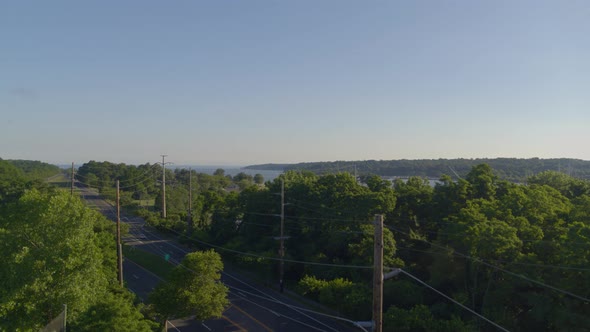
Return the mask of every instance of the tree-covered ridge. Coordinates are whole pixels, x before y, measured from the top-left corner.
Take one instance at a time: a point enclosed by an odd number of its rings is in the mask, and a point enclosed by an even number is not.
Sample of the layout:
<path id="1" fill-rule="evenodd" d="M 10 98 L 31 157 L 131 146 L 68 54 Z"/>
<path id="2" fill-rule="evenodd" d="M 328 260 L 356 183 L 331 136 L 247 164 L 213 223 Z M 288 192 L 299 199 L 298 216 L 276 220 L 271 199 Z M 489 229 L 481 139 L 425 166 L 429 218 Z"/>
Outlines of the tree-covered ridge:
<path id="1" fill-rule="evenodd" d="M 29 179 L 44 179 L 60 173 L 61 169 L 57 166 L 39 161 L 25 160 L 5 160 L 23 172 L 23 175 Z"/>
<path id="2" fill-rule="evenodd" d="M 499 178 L 517 182 L 522 182 L 528 177 L 541 172 L 550 170 L 562 172 L 578 178 L 590 179 L 590 161 L 564 158 L 554 159 L 546 159 L 532 158 L 528 159 L 508 158 L 498 158 L 492 159 L 482 158 L 480 159 L 434 159 L 412 160 L 375 160 L 353 161 L 316 162 L 292 164 L 273 164 L 253 165 L 245 168 L 260 170 L 306 170 L 321 174 L 346 171 L 352 173 L 355 169 L 360 174 L 374 174 L 382 176 L 394 176 L 403 177 L 418 176 L 432 178 L 438 178 L 445 174 L 450 174 L 457 179 L 455 173 L 461 177 L 465 177 L 472 167 L 484 163 L 490 165 Z"/>

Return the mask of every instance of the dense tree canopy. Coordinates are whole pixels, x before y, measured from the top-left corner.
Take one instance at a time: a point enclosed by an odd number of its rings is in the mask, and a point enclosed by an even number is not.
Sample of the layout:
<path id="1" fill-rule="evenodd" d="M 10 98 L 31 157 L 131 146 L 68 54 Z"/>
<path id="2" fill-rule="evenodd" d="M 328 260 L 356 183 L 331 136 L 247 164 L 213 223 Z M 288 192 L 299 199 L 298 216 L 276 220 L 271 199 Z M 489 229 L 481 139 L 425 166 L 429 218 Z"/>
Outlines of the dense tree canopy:
<path id="1" fill-rule="evenodd" d="M 219 255 L 214 250 L 199 252 L 188 253 L 180 264 L 173 270 L 169 279 L 158 286 L 150 296 L 151 301 L 160 315 L 165 319 L 173 317 L 195 316 L 199 321 L 214 317 L 220 317 L 228 304 L 227 295 L 228 290 L 220 281 L 223 264 Z"/>
<path id="2" fill-rule="evenodd" d="M 4 254 L 0 264 L 0 331 L 27 331 L 38 330 L 60 313 L 64 304 L 68 304 L 68 325 L 79 331 L 94 331 L 97 326 L 107 327 L 116 325 L 133 327 L 133 331 L 151 331 L 155 325 L 145 318 L 133 304 L 133 298 L 126 290 L 119 288 L 116 282 L 114 239 L 114 225 L 98 213 L 84 206 L 80 199 L 65 192 L 54 190 L 45 186 L 35 187 L 37 182 L 27 182 L 10 167 L 6 167 L 10 172 L 0 174 L 11 176 L 1 181 L 3 190 L 12 194 L 0 198 L 0 251 Z M 116 304 L 121 310 L 117 315 L 105 314 L 109 304 Z M 6 166 L 0 161 L 0 167 Z"/>
<path id="3" fill-rule="evenodd" d="M 321 175 L 305 171 L 289 171 L 262 186 L 243 175 L 230 178 L 219 172 L 212 176 L 193 174 L 192 212 L 196 230 L 191 234 L 204 248 L 203 241 L 231 250 L 222 254 L 227 261 L 258 272 L 271 284 L 277 283 L 278 263 L 263 257 L 278 258 L 281 221 L 281 187 L 284 180 L 284 195 L 285 277 L 286 286 L 334 308 L 351 319 L 370 320 L 370 294 L 374 214 L 385 214 L 385 264 L 390 267 L 400 267 L 475 311 L 510 330 L 564 330 L 581 331 L 590 326 L 588 317 L 590 290 L 590 182 L 553 171 L 544 171 L 515 183 L 506 181 L 506 173 L 484 164 L 476 164 L 468 169 L 452 166 L 462 178 L 442 175 L 434 186 L 428 179 L 417 177 L 396 180 L 392 183 L 377 176 L 363 175 L 361 182 L 349 173 L 333 173 Z M 399 276 L 385 283 L 385 328 L 418 331 L 493 330 L 491 326 L 418 283 Z M 187 172 L 181 170 L 170 174 L 180 195 L 170 194 L 170 207 L 179 217 L 153 221 L 163 230 L 184 231 L 182 210 L 187 208 Z"/>
<path id="4" fill-rule="evenodd" d="M 555 172 L 544 172 L 530 178 L 526 185 L 502 181 L 488 165 L 477 165 L 462 179 L 454 180 L 445 176 L 433 187 L 424 179 L 415 177 L 389 185 L 376 177 L 363 177 L 367 185 L 360 185 L 347 173 L 318 176 L 311 173 L 288 172 L 284 174 L 286 207 L 287 257 L 294 260 L 358 265 L 371 263 L 372 229 L 370 222 L 374 213 L 386 214 L 386 246 L 386 261 L 389 266 L 406 266 L 407 270 L 449 295 L 511 330 L 552 329 L 582 330 L 590 324 L 583 314 L 589 304 L 579 298 L 590 298 L 588 246 L 589 210 L 588 182 Z M 243 214 L 238 227 L 222 219 L 214 219 L 211 225 L 226 224 L 230 235 L 221 244 L 237 249 L 275 255 L 277 243 L 272 238 L 278 234 L 280 201 L 280 180 L 276 179 L 263 188 L 251 188 L 240 193 L 241 205 L 236 206 Z M 387 295 L 385 301 L 396 314 L 386 315 L 389 325 L 398 322 L 394 315 L 423 315 L 415 324 L 405 325 L 410 330 L 427 330 L 439 325 L 441 330 L 491 328 L 483 322 L 417 284 L 407 284 L 402 293 L 386 283 Z M 298 287 L 329 304 L 329 297 L 317 295 L 334 280 L 340 292 L 364 289 L 365 294 L 371 293 L 367 283 L 371 273 L 346 269 L 289 264 L 286 277 L 291 280 L 308 280 Z M 356 311 L 334 303 L 337 308 L 360 319 L 370 318 L 360 304 Z M 403 300 L 405 293 L 415 294 L 414 301 Z M 311 276 L 325 281 L 310 284 Z M 428 307 L 414 307 L 422 303 Z M 431 314 L 423 311 L 429 307 Z"/>
<path id="5" fill-rule="evenodd" d="M 60 173 L 61 171 L 59 167 L 55 165 L 53 165 L 39 161 L 21 160 L 6 160 L 11 164 L 22 171 L 25 176 L 31 180 L 36 179 L 42 179 L 47 178 Z"/>

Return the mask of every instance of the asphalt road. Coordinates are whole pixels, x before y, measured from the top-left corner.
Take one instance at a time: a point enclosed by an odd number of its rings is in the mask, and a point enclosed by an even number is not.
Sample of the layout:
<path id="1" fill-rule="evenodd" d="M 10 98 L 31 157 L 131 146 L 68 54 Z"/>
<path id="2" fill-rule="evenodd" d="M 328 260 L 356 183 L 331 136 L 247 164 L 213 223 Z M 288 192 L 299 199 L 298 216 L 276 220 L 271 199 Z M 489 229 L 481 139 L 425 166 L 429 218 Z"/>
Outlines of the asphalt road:
<path id="1" fill-rule="evenodd" d="M 167 327 L 167 331 L 201 331 L 205 332 L 214 331 L 271 331 L 292 332 L 315 331 L 362 331 L 362 328 L 355 327 L 341 319 L 335 319 L 309 311 L 301 304 L 273 290 L 257 285 L 235 273 L 222 272 L 222 281 L 230 290 L 228 297 L 231 304 L 224 312 L 221 318 L 208 320 L 203 322 L 190 317 L 170 321 Z M 143 218 L 121 215 L 121 221 L 129 225 L 129 233 L 123 240 L 133 250 L 142 250 L 164 257 L 168 256 L 171 263 L 177 264 L 181 261 L 185 254 L 192 251 L 172 239 L 165 237 L 152 228 L 147 226 Z M 158 276 L 129 260 L 124 259 L 124 277 L 127 287 L 135 293 L 142 301 L 146 300 L 149 293 L 161 280 Z M 96 190 L 78 186 L 77 191 L 86 201 L 89 206 L 99 211 L 112 220 L 116 220 L 116 209 L 97 194 Z"/>

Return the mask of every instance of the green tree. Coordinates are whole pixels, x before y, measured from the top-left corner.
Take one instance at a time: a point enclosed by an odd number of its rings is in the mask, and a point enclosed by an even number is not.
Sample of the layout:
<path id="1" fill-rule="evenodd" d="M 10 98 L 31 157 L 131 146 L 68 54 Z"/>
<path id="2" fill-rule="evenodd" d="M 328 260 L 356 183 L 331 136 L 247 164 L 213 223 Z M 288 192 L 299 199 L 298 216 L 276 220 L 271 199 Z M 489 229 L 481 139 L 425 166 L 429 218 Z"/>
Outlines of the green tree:
<path id="1" fill-rule="evenodd" d="M 100 298 L 84 312 L 80 314 L 80 318 L 75 322 L 68 324 L 68 328 L 75 331 L 87 331 L 91 332 L 98 331 L 151 331 L 158 328 L 158 324 L 145 318 L 138 308 L 133 305 L 133 296 L 127 289 L 117 293 L 108 292 Z"/>
<path id="2" fill-rule="evenodd" d="M 6 203 L 9 199 L 13 199 L 17 198 L 21 194 L 25 187 L 25 180 L 23 172 L 16 167 L 12 164 L 6 161 L 0 159 L 0 203 Z"/>
<path id="3" fill-rule="evenodd" d="M 174 268 L 168 281 L 159 284 L 150 296 L 150 300 L 154 305 L 157 312 L 165 319 L 173 317 L 181 317 L 193 315 L 198 319 L 203 320 L 213 317 L 220 317 L 228 304 L 227 295 L 228 290 L 220 281 L 223 264 L 219 255 L 213 250 L 188 253 L 179 266 Z"/>
<path id="4" fill-rule="evenodd" d="M 552 171 L 544 171 L 527 179 L 528 184 L 547 185 L 559 191 L 563 195 L 569 198 L 577 197 L 586 194 L 586 195 L 590 194 L 590 182 L 574 178 L 563 173 Z"/>
<path id="5" fill-rule="evenodd" d="M 26 193 L 0 216 L 0 250 L 4 256 L 0 263 L 0 322 L 0 326 L 8 330 L 25 329 L 37 329 L 60 312 L 62 304 L 68 304 L 70 319 L 76 320 L 79 314 L 88 309 L 94 299 L 99 298 L 104 294 L 109 281 L 102 264 L 103 260 L 100 250 L 95 244 L 93 227 L 94 223 L 99 217 L 95 211 L 85 208 L 81 201 L 65 192 L 52 195 L 33 190 Z"/>
<path id="6" fill-rule="evenodd" d="M 417 177 L 412 177 L 405 181 L 398 179 L 394 182 L 394 189 L 396 196 L 396 206 L 393 212 L 387 216 L 388 223 L 406 226 L 415 231 L 424 230 L 425 235 L 436 234 L 438 224 L 429 223 L 432 215 L 432 201 L 434 190 L 430 185 L 428 179 Z"/>
<path id="7" fill-rule="evenodd" d="M 264 178 L 262 174 L 257 173 L 257 174 L 254 175 L 254 182 L 257 184 L 263 184 L 264 182 Z"/>
<path id="8" fill-rule="evenodd" d="M 469 173 L 467 174 L 466 179 L 471 185 L 471 198 L 493 199 L 496 193 L 498 177 L 494 173 L 492 168 L 487 164 L 480 164 L 473 167 Z"/>

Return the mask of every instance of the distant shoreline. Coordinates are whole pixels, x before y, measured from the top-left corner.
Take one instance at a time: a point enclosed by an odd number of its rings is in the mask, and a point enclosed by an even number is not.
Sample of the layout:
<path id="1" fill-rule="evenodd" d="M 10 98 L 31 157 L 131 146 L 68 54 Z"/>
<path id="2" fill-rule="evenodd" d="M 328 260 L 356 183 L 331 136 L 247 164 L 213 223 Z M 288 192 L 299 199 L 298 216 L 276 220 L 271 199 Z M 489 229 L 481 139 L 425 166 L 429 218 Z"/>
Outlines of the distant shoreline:
<path id="1" fill-rule="evenodd" d="M 394 160 L 335 161 L 329 162 L 310 162 L 290 164 L 263 164 L 246 166 L 245 169 L 284 171 L 294 170 L 301 171 L 309 171 L 319 174 L 341 172 L 347 172 L 361 174 L 373 174 L 381 176 L 394 176 L 401 177 L 418 176 L 432 178 L 438 178 L 445 174 L 455 178 L 463 177 L 476 165 L 485 163 L 491 166 L 500 178 L 512 181 L 522 181 L 528 177 L 544 171 L 558 171 L 581 179 L 590 179 L 590 161 L 570 158 L 552 158 L 548 159 L 534 158 L 480 158 L 472 159 L 459 158 L 455 159 L 420 159 L 410 160 L 406 159 Z"/>

